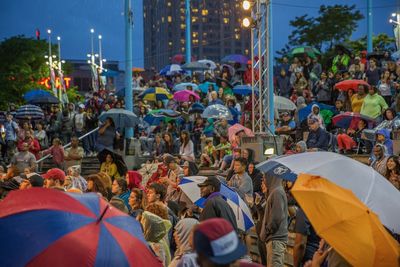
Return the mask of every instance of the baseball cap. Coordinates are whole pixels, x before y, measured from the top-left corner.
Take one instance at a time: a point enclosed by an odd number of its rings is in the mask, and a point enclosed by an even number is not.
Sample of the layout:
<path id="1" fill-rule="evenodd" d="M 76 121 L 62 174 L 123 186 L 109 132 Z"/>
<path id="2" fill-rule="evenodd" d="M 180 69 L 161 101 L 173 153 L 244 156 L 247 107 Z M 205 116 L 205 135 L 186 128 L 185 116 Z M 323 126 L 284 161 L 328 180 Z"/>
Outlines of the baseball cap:
<path id="1" fill-rule="evenodd" d="M 44 181 L 43 177 L 36 173 L 31 173 L 27 175 L 27 180 L 29 180 L 29 181 L 33 188 L 34 187 L 43 187 Z"/>
<path id="2" fill-rule="evenodd" d="M 247 250 L 244 244 L 240 242 L 236 232 L 229 221 L 222 218 L 212 218 L 202 222 L 195 228 L 194 237 L 194 245 L 196 253 L 206 256 L 211 262 L 218 264 L 229 264 L 239 259 L 247 253 Z"/>
<path id="3" fill-rule="evenodd" d="M 65 179 L 65 174 L 63 170 L 56 168 L 51 168 L 53 169 L 49 169 L 46 174 L 44 174 L 41 176 L 45 179 L 51 179 L 64 181 Z"/>
<path id="4" fill-rule="evenodd" d="M 198 187 L 204 187 L 210 185 L 214 186 L 216 188 L 220 188 L 221 183 L 219 179 L 215 177 L 211 176 L 213 177 L 209 177 L 202 183 L 198 184 Z"/>

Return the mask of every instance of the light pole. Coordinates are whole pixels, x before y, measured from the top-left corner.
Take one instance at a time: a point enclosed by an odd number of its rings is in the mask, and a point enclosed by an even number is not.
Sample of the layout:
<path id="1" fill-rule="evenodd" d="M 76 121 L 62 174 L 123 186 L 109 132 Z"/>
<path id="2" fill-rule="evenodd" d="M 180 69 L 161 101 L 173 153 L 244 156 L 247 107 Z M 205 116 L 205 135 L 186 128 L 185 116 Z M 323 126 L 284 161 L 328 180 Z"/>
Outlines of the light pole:
<path id="1" fill-rule="evenodd" d="M 59 36 L 57 37 L 58 45 L 58 71 L 60 83 L 60 87 L 58 90 L 58 98 L 60 102 L 60 106 L 61 105 L 65 102 L 68 102 L 66 97 L 65 101 L 63 101 L 63 96 L 62 98 L 63 93 L 67 93 L 64 91 L 66 90 L 65 88 L 63 75 L 62 68 L 62 64 L 65 61 L 61 60 L 61 37 Z"/>
<path id="2" fill-rule="evenodd" d="M 125 0 L 125 8 L 124 12 L 125 22 L 125 109 L 133 112 L 133 105 L 132 84 L 132 35 L 133 17 L 133 13 L 131 7 L 131 0 Z M 129 139 L 133 137 L 133 128 L 125 128 L 125 138 Z"/>
<path id="3" fill-rule="evenodd" d="M 51 88 L 53 93 L 57 98 L 57 93 L 55 85 L 55 76 L 53 66 L 53 59 L 51 45 L 51 30 L 49 29 L 47 30 L 48 36 L 48 45 L 49 43 L 48 55 L 47 57 L 45 56 L 49 61 L 48 60 L 49 68 L 50 78 Z"/>
<path id="4" fill-rule="evenodd" d="M 190 0 L 185 0 L 185 7 L 186 25 L 186 32 L 185 30 L 186 36 L 186 48 L 185 50 L 186 54 L 185 58 L 186 57 L 185 63 L 190 63 L 191 61 L 191 15 L 190 4 Z"/>
<path id="5" fill-rule="evenodd" d="M 400 48 L 400 14 L 398 13 L 392 13 L 392 17 L 395 18 L 396 18 L 396 20 L 390 19 L 389 22 L 390 23 L 394 25 L 394 34 L 396 42 L 396 47 L 399 52 Z"/>
<path id="6" fill-rule="evenodd" d="M 98 80 L 98 74 L 97 65 L 95 61 L 94 44 L 94 34 L 95 30 L 92 28 L 90 29 L 91 49 L 91 53 L 86 55 L 91 59 L 88 60 L 88 64 L 90 64 L 92 75 L 92 87 L 93 91 L 98 91 L 99 87 Z"/>
<path id="7" fill-rule="evenodd" d="M 373 21 L 372 4 L 372 0 L 367 0 L 367 52 L 369 53 L 373 51 L 373 44 L 372 40 L 373 34 L 373 24 L 372 19 Z"/>

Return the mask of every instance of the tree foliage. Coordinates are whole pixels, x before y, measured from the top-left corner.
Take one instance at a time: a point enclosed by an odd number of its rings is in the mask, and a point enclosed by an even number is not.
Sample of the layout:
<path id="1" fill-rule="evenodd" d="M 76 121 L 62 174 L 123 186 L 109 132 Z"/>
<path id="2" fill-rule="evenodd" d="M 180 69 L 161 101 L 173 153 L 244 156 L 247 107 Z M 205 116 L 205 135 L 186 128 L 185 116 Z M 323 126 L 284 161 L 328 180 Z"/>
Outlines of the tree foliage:
<path id="1" fill-rule="evenodd" d="M 384 33 L 383 33 L 373 36 L 373 49 L 376 51 L 387 51 L 394 52 L 395 50 L 395 38 L 391 37 Z M 353 41 L 349 40 L 346 42 L 348 47 L 352 50 L 354 54 L 357 54 L 362 51 L 367 49 L 367 37 L 365 36 Z"/>

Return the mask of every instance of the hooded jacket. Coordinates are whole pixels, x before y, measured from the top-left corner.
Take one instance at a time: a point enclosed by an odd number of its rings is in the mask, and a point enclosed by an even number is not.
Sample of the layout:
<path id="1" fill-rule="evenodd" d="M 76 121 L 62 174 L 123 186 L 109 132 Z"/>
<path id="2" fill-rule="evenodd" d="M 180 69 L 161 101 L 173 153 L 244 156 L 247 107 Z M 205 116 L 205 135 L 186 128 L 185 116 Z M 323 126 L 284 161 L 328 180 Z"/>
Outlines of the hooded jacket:
<path id="1" fill-rule="evenodd" d="M 385 149 L 385 155 L 393 155 L 393 143 L 391 139 L 390 138 L 390 130 L 386 129 L 381 129 L 376 131 L 376 135 L 383 135 L 385 138 L 385 140 L 382 145 L 384 145 Z"/>
<path id="2" fill-rule="evenodd" d="M 190 244 L 191 233 L 196 225 L 200 223 L 196 219 L 190 218 L 183 218 L 185 219 L 181 219 L 176 225 L 175 228 L 175 232 L 179 240 L 180 245 L 175 252 L 175 255 L 172 261 L 168 267 L 173 267 L 177 266 L 181 259 L 183 255 L 192 252 L 193 250 L 192 246 Z"/>
<path id="3" fill-rule="evenodd" d="M 274 176 L 267 174 L 266 179 L 267 190 L 268 190 L 263 221 L 261 226 L 260 239 L 265 242 L 274 241 L 282 241 L 287 242 L 288 238 L 288 227 L 287 220 L 288 212 L 287 197 L 282 185 L 282 180 Z"/>

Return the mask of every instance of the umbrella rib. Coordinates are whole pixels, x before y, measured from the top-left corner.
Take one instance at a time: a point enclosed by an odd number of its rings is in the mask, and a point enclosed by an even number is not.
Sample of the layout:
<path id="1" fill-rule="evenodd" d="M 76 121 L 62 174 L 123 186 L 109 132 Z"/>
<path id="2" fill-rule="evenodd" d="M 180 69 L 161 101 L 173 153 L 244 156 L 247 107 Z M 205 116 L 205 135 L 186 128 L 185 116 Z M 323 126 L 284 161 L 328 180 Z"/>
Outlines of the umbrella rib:
<path id="1" fill-rule="evenodd" d="M 322 237 L 322 233 L 325 232 L 330 229 L 338 225 L 344 221 L 342 220 L 340 221 L 339 221 L 335 223 L 330 225 L 322 230 L 319 231 L 319 233 Z M 363 213 L 359 214 L 358 215 L 346 218 L 346 221 L 349 221 L 362 216 L 365 216 L 365 214 Z"/>

